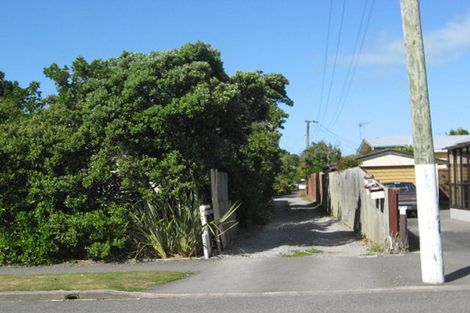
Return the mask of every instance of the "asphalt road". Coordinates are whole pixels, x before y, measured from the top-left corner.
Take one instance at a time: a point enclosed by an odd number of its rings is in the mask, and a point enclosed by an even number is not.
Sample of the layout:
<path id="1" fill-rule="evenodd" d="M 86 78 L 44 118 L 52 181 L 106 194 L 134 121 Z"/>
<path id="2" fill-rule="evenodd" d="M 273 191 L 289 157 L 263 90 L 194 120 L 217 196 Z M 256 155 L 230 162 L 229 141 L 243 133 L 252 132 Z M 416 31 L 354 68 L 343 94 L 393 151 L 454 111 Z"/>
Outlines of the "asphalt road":
<path id="1" fill-rule="evenodd" d="M 2 302 L 0 310 L 4 313 L 14 312 L 19 313 L 26 312 L 30 313 L 41 312 L 61 313 L 66 312 L 98 312 L 102 313 L 141 312 L 171 312 L 212 313 L 237 312 L 252 313 L 319 312 L 359 312 L 363 313 L 374 312 L 412 312 L 416 313 L 423 312 L 459 312 L 466 313 L 470 311 L 470 303 L 469 290 L 459 290 L 436 288 L 425 290 L 370 290 L 347 292 L 321 292 L 286 294 L 286 293 L 221 296 L 217 297 L 175 298 L 136 300 L 77 301 L 57 302 Z"/>

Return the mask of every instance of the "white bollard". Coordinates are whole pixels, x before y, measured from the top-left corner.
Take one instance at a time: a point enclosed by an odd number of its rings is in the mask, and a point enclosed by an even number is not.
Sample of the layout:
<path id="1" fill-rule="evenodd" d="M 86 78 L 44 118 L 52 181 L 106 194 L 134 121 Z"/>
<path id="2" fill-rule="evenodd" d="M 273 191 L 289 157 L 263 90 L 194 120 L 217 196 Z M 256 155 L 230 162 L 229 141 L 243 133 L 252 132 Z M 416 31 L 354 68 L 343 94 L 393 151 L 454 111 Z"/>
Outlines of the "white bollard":
<path id="1" fill-rule="evenodd" d="M 399 239 L 401 243 L 401 249 L 405 249 L 409 248 L 408 235 L 407 216 L 407 212 L 408 206 L 399 206 L 400 217 L 399 218 Z"/>
<path id="2" fill-rule="evenodd" d="M 400 215 L 406 215 L 407 213 L 406 214 L 408 206 L 399 206 L 399 209 Z"/>
<path id="3" fill-rule="evenodd" d="M 200 213 L 201 223 L 203 227 L 202 235 L 202 239 L 204 256 L 205 259 L 209 259 L 211 254 L 210 234 L 206 224 L 208 224 L 207 217 L 211 212 L 211 206 L 209 205 L 202 205 L 199 207 Z"/>

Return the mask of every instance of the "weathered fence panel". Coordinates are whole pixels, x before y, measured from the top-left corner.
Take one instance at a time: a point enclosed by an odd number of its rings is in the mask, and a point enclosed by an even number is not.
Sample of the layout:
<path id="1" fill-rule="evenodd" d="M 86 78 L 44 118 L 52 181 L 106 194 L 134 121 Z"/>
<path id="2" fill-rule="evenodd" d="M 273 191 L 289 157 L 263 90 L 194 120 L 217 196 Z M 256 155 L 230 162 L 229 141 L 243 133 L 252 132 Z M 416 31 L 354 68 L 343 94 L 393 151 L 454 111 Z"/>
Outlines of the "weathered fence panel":
<path id="1" fill-rule="evenodd" d="M 322 172 L 318 173 L 314 173 L 308 176 L 307 179 L 307 195 L 310 201 L 311 201 L 317 204 L 322 204 L 324 199 L 323 200 L 324 194 L 324 174 L 325 173 Z"/>
<path id="2" fill-rule="evenodd" d="M 354 168 L 343 171 L 329 173 L 328 182 L 328 198 L 329 212 L 334 216 L 340 219 L 348 226 L 357 231 L 359 231 L 372 241 L 377 243 L 384 244 L 390 242 L 389 208 L 388 201 L 388 193 L 383 192 L 383 198 L 375 198 L 364 186 L 364 178 L 367 174 L 359 168 Z"/>
<path id="3" fill-rule="evenodd" d="M 224 172 L 221 172 L 216 169 L 211 169 L 210 172 L 212 205 L 214 217 L 215 221 L 219 219 L 228 212 L 231 206 L 231 202 L 229 198 L 228 185 L 228 174 Z M 221 247 L 218 246 L 219 250 L 227 248 L 235 237 L 236 227 L 227 228 L 235 223 L 236 217 L 234 213 L 229 219 L 227 225 L 220 225 L 220 241 Z"/>

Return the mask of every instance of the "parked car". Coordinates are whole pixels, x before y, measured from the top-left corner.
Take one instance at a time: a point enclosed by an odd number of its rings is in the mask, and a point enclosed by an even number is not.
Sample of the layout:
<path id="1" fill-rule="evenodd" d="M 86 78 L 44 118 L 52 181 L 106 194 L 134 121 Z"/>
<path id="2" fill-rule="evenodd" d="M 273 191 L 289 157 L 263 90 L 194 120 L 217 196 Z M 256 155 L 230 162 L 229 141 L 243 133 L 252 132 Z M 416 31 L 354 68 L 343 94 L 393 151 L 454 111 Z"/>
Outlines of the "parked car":
<path id="1" fill-rule="evenodd" d="M 388 188 L 392 188 L 398 190 L 398 206 L 407 206 L 407 215 L 412 215 L 417 216 L 417 207 L 416 192 L 416 188 L 414 184 L 410 182 L 387 182 L 382 184 L 383 185 Z"/>
<path id="2" fill-rule="evenodd" d="M 297 183 L 297 189 L 300 190 L 306 190 L 306 183 L 304 179 L 303 179 Z"/>

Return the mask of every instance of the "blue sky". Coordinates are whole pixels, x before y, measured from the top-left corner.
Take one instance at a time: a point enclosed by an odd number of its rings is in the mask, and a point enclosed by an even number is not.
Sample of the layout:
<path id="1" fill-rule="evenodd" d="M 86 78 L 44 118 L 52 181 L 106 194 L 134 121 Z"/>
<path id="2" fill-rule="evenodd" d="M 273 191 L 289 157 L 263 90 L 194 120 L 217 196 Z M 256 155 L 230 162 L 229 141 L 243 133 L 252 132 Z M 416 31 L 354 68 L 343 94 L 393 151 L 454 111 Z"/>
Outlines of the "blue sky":
<path id="1" fill-rule="evenodd" d="M 19 81 L 24 87 L 32 80 L 40 81 L 44 95 L 54 92 L 54 85 L 42 74 L 42 69 L 54 62 L 60 65 L 69 65 L 78 55 L 89 59 L 117 57 L 123 50 L 146 52 L 177 48 L 185 43 L 199 40 L 207 42 L 221 51 L 226 71 L 231 74 L 238 70 L 249 71 L 259 70 L 282 73 L 289 79 L 288 93 L 295 103 L 293 107 L 284 107 L 290 116 L 282 132 L 281 147 L 291 152 L 300 153 L 305 147 L 305 119 L 319 121 L 312 128 L 311 139 L 315 142 L 323 140 L 340 147 L 344 154 L 354 153 L 360 143 L 361 137 L 411 135 L 407 76 L 403 51 L 399 0 L 321 0 L 244 0 L 144 1 L 140 0 L 90 1 L 36 1 L 16 0 L 0 2 L 0 70 L 5 72 L 7 79 Z M 444 134 L 452 128 L 462 127 L 470 129 L 470 92 L 468 74 L 470 70 L 470 2 L 461 0 L 441 1 L 424 0 L 421 4 L 421 10 L 428 70 L 428 78 L 434 135 Z M 358 32 L 362 21 L 362 32 Z"/>

